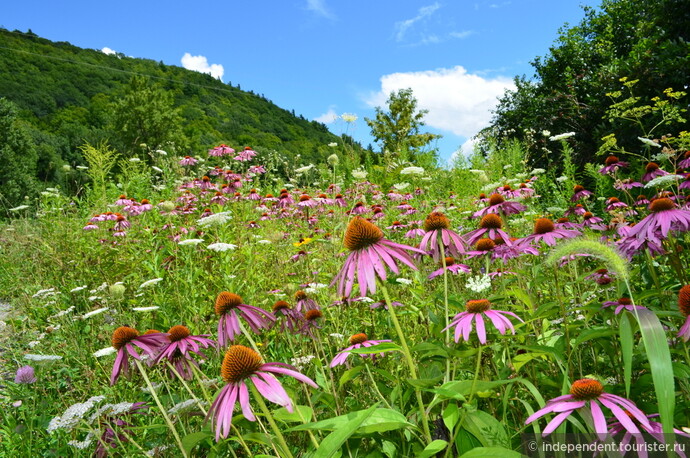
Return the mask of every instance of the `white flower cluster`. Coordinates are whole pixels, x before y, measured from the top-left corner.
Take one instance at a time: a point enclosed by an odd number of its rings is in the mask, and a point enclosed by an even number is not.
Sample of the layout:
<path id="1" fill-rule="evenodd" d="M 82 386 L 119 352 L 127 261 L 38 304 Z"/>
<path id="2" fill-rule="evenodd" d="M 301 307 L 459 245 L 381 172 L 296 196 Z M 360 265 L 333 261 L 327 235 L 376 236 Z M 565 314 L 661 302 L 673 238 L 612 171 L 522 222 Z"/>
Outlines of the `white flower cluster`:
<path id="1" fill-rule="evenodd" d="M 295 366 L 298 370 L 302 370 L 306 365 L 310 363 L 313 358 L 314 360 L 315 356 L 313 355 L 306 355 L 308 356 L 297 357 L 290 360 L 291 365 Z"/>
<path id="2" fill-rule="evenodd" d="M 153 278 L 155 279 L 148 280 L 142 283 L 139 287 L 139 289 L 143 289 L 156 284 L 163 280 L 163 278 Z"/>
<path id="3" fill-rule="evenodd" d="M 236 249 L 237 245 L 226 243 L 218 242 L 207 245 L 207 249 L 218 252 L 223 252 Z"/>
<path id="4" fill-rule="evenodd" d="M 70 293 L 75 293 L 83 290 L 87 288 L 87 286 L 85 285 L 83 286 L 76 287 L 71 290 L 70 289 Z"/>
<path id="5" fill-rule="evenodd" d="M 230 211 L 216 213 L 200 219 L 197 222 L 197 226 L 201 227 L 202 229 L 206 229 L 212 227 L 216 227 L 224 225 L 232 218 Z"/>
<path id="6" fill-rule="evenodd" d="M 58 429 L 64 429 L 70 432 L 88 412 L 94 405 L 104 400 L 106 396 L 95 396 L 88 399 L 86 402 L 74 404 L 66 409 L 62 415 L 54 417 L 50 422 L 47 429 L 50 434 Z"/>
<path id="7" fill-rule="evenodd" d="M 328 287 L 328 285 L 327 284 L 315 283 L 309 283 L 307 288 L 306 286 L 305 291 L 306 292 L 310 294 L 313 294 L 318 292 L 318 290 Z"/>
<path id="8" fill-rule="evenodd" d="M 476 293 L 480 293 L 490 288 L 491 286 L 491 277 L 487 275 L 477 275 L 469 278 L 466 283 L 465 287 Z"/>
<path id="9" fill-rule="evenodd" d="M 560 183 L 562 183 L 568 180 L 568 177 L 564 175 L 556 178 L 556 181 Z"/>
<path id="10" fill-rule="evenodd" d="M 178 242 L 178 245 L 183 246 L 195 246 L 203 242 L 205 240 L 201 239 L 196 239 L 192 238 L 194 239 L 188 239 Z"/>
<path id="11" fill-rule="evenodd" d="M 403 183 L 394 184 L 393 187 L 394 188 L 399 191 L 401 191 L 409 187 L 410 185 L 410 183 L 405 182 Z"/>
<path id="12" fill-rule="evenodd" d="M 414 281 L 409 279 L 403 278 L 396 278 L 396 282 L 400 284 L 407 285 L 411 285 L 413 282 Z"/>
<path id="13" fill-rule="evenodd" d="M 46 289 L 43 289 L 36 292 L 32 297 L 32 298 L 41 299 L 59 294 L 59 292 L 55 291 L 55 288 L 50 288 Z"/>
<path id="14" fill-rule="evenodd" d="M 306 166 L 303 166 L 294 170 L 294 172 L 299 174 L 304 173 L 310 170 L 316 166 L 314 164 L 310 164 Z"/>
<path id="15" fill-rule="evenodd" d="M 59 318 L 68 314 L 72 312 L 75 308 L 75 306 L 71 306 L 65 310 L 61 311 L 56 314 L 52 316 L 48 317 L 48 320 Z"/>
<path id="16" fill-rule="evenodd" d="M 89 318 L 100 314 L 105 312 L 105 311 L 109 310 L 109 307 L 103 307 L 89 312 L 81 316 L 81 320 L 85 320 Z"/>
<path id="17" fill-rule="evenodd" d="M 686 178 L 681 175 L 672 174 L 669 174 L 656 177 L 644 185 L 644 188 L 661 187 L 673 184 L 677 181 Z"/>
<path id="18" fill-rule="evenodd" d="M 354 170 L 352 171 L 352 175 L 354 178 L 363 180 L 367 178 L 368 174 L 368 172 L 362 169 L 357 169 L 359 170 Z"/>
<path id="19" fill-rule="evenodd" d="M 135 307 L 131 309 L 134 311 L 139 312 L 143 312 L 154 311 L 159 309 L 159 306 L 149 306 L 147 307 Z"/>
<path id="20" fill-rule="evenodd" d="M 565 133 L 549 137 L 549 140 L 552 141 L 557 141 L 562 140 L 575 136 L 575 132 L 567 132 L 569 133 Z"/>
<path id="21" fill-rule="evenodd" d="M 114 353 L 117 352 L 117 349 L 111 346 L 98 350 L 92 354 L 94 357 L 99 358 L 103 356 L 106 356 Z"/>
<path id="22" fill-rule="evenodd" d="M 409 167 L 403 168 L 400 172 L 401 175 L 419 175 L 417 176 L 423 175 L 425 171 L 422 167 L 411 166 Z"/>
<path id="23" fill-rule="evenodd" d="M 638 137 L 638 140 L 647 145 L 659 148 L 661 148 L 661 145 L 655 141 L 654 140 L 642 137 Z"/>
<path id="24" fill-rule="evenodd" d="M 546 171 L 545 169 L 539 168 L 535 168 L 529 173 L 532 175 L 540 175 L 545 173 Z"/>
<path id="25" fill-rule="evenodd" d="M 168 414 L 175 415 L 186 412 L 198 405 L 197 400 L 193 399 L 182 401 L 178 403 L 168 410 Z M 203 404 L 208 404 L 204 401 L 199 401 Z"/>
<path id="26" fill-rule="evenodd" d="M 344 113 L 341 115 L 341 119 L 346 122 L 348 123 L 352 123 L 356 121 L 358 118 L 358 116 L 354 114 L 350 113 Z"/>
<path id="27" fill-rule="evenodd" d="M 10 212 L 17 212 L 22 210 L 30 208 L 29 207 L 29 205 L 22 205 L 9 209 Z"/>
<path id="28" fill-rule="evenodd" d="M 24 358 L 28 360 L 37 362 L 48 361 L 55 361 L 60 360 L 64 357 L 57 355 L 48 355 L 30 354 L 26 354 L 25 353 Z"/>

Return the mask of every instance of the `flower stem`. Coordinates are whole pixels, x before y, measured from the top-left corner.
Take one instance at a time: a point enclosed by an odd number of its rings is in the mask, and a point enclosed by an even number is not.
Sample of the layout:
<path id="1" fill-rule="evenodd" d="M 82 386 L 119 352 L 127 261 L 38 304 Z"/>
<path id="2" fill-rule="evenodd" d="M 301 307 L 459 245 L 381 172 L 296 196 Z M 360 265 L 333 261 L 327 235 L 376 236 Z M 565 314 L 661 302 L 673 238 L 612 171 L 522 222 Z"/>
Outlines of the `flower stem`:
<path id="1" fill-rule="evenodd" d="M 204 416 L 206 416 L 207 412 L 200 400 L 196 396 L 179 372 L 176 369 L 170 362 L 166 360 L 166 364 L 168 367 L 176 376 L 179 379 L 186 390 L 197 404 Z M 188 364 L 193 364 L 192 362 Z"/>
<path id="2" fill-rule="evenodd" d="M 256 388 L 252 383 L 247 383 L 252 391 L 253 396 L 269 423 L 275 434 L 279 444 L 283 451 L 285 458 L 294 458 L 280 430 L 275 422 L 272 415 L 264 402 L 262 397 Z"/>
<path id="3" fill-rule="evenodd" d="M 381 284 L 381 287 L 392 322 L 400 340 L 405 358 L 410 371 L 410 375 L 413 380 L 418 380 L 415 364 L 413 360 L 404 334 L 401 328 L 395 312 L 395 308 L 392 304 L 386 286 Z M 413 387 L 418 404 L 420 417 L 425 437 L 430 444 L 432 440 L 421 392 L 418 387 Z"/>
<path id="4" fill-rule="evenodd" d="M 371 381 L 376 392 L 386 406 L 388 408 L 392 410 L 393 410 L 391 406 L 385 398 L 380 391 L 372 374 L 369 367 L 369 364 L 365 363 L 365 367 Z"/>
<path id="5" fill-rule="evenodd" d="M 162 405 L 157 395 L 155 390 L 150 381 L 141 363 L 138 359 L 134 359 L 136 365 L 143 377 L 147 386 L 163 417 L 166 423 L 173 434 L 178 445 L 180 452 L 185 458 L 188 456 L 183 445 L 181 440 L 165 409 Z"/>

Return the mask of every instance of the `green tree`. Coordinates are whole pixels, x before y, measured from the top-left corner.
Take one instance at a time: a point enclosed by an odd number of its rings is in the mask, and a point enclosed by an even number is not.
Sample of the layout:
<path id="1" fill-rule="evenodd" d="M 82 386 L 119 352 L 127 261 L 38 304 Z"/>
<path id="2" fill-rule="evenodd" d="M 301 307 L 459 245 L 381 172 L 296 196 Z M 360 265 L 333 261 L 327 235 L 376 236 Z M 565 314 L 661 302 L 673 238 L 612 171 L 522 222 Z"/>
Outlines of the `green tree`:
<path id="1" fill-rule="evenodd" d="M 181 120 L 176 109 L 174 108 L 172 95 L 160 88 L 150 85 L 146 77 L 134 76 L 130 82 L 129 88 L 124 96 L 113 105 L 113 117 L 114 129 L 122 144 L 123 149 L 128 153 L 138 150 L 143 143 L 150 150 L 162 148 L 167 144 L 181 141 Z"/>
<path id="2" fill-rule="evenodd" d="M 24 196 L 33 196 L 37 190 L 37 183 L 35 179 L 38 158 L 38 154 L 29 134 L 17 118 L 17 109 L 16 105 L 4 98 L 0 98 L 0 159 L 0 184 L 0 213 L 4 213 L 5 209 L 16 206 L 23 202 Z"/>
<path id="3" fill-rule="evenodd" d="M 415 163 L 428 162 L 429 157 L 433 158 L 436 152 L 435 148 L 424 150 L 434 141 L 442 136 L 429 133 L 420 133 L 420 128 L 426 124 L 422 120 L 429 110 L 417 110 L 417 101 L 411 88 L 405 88 L 391 93 L 387 101 L 388 112 L 377 106 L 375 119 L 364 118 L 375 140 L 380 143 L 386 162 L 393 160 L 408 160 Z"/>

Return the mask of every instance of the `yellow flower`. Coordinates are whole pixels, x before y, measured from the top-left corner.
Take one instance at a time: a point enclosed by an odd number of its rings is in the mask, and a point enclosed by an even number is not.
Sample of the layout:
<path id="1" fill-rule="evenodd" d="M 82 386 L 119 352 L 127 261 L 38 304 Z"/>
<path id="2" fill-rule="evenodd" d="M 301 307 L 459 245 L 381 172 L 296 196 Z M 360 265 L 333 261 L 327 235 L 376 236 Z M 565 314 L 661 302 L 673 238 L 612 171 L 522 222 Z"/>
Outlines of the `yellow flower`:
<path id="1" fill-rule="evenodd" d="M 293 246 L 298 247 L 305 245 L 309 243 L 314 239 L 308 237 L 306 238 L 300 238 L 300 241 L 298 242 L 293 243 Z"/>

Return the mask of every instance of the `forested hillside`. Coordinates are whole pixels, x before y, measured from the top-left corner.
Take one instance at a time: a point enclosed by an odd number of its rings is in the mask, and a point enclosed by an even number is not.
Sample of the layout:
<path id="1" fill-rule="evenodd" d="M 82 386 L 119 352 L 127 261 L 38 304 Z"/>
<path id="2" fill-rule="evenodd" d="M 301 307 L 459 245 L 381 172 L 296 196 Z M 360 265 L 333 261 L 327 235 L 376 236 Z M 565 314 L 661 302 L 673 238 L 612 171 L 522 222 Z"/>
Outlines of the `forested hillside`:
<path id="1" fill-rule="evenodd" d="M 0 29 L 0 97 L 10 102 L 3 105 L 4 124 L 7 131 L 20 136 L 23 152 L 16 154 L 3 145 L 3 156 L 19 158 L 32 163 L 3 165 L 0 175 L 4 180 L 25 182 L 21 187 L 31 186 L 31 182 L 15 175 L 17 170 L 35 171 L 35 178 L 44 184 L 60 182 L 61 167 L 84 165 L 79 148 L 87 142 L 93 144 L 104 141 L 124 155 L 145 156 L 146 152 L 158 149 L 171 150 L 179 154 L 197 154 L 221 143 L 241 147 L 249 145 L 259 152 L 276 151 L 289 157 L 301 154 L 301 161 L 321 162 L 329 155 L 328 143 L 343 141 L 328 131 L 326 126 L 279 107 L 262 95 L 247 92 L 207 75 L 147 59 L 132 58 L 121 54 L 108 55 L 96 50 L 82 49 L 65 42 L 52 42 L 32 34 Z M 357 152 L 360 145 L 352 145 Z"/>

